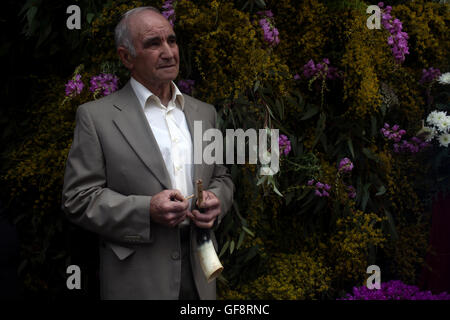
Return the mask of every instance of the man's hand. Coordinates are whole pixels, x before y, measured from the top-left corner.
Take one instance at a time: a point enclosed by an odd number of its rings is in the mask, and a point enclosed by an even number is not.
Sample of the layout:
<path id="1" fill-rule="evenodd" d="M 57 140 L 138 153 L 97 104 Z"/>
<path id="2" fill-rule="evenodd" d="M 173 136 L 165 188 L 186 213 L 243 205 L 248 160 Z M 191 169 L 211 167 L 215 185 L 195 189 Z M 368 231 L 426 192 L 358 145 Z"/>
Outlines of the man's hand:
<path id="1" fill-rule="evenodd" d="M 153 196 L 150 202 L 150 216 L 152 220 L 158 223 L 168 227 L 175 227 L 185 219 L 188 212 L 189 201 L 185 199 L 179 190 L 165 190 Z"/>
<path id="2" fill-rule="evenodd" d="M 192 219 L 192 220 L 198 227 L 203 228 L 212 228 L 217 217 L 220 213 L 220 202 L 218 198 L 217 198 L 215 194 L 209 191 L 203 191 L 203 204 L 198 208 L 204 209 L 204 212 L 202 213 L 197 210 L 193 210 L 192 212 L 188 212 L 188 217 Z"/>

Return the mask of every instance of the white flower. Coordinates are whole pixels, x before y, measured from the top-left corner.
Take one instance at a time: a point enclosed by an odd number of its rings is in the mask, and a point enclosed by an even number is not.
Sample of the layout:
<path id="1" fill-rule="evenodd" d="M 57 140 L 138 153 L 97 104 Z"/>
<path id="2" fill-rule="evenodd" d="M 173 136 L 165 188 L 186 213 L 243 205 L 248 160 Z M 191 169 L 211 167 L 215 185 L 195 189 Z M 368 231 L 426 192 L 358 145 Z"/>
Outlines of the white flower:
<path id="1" fill-rule="evenodd" d="M 435 136 L 436 134 L 436 129 L 433 127 L 428 127 L 424 126 L 421 130 L 419 130 L 417 134 L 418 136 L 422 136 L 423 138 L 427 142 L 431 141 Z"/>
<path id="2" fill-rule="evenodd" d="M 448 147 L 448 145 L 450 142 L 450 134 L 447 133 L 445 134 L 440 135 L 438 139 L 440 143 L 440 145 L 444 147 Z"/>
<path id="3" fill-rule="evenodd" d="M 450 84 L 450 72 L 448 72 L 443 74 L 439 77 L 438 82 L 445 85 L 446 84 Z"/>
<path id="4" fill-rule="evenodd" d="M 444 117 L 436 124 L 436 125 L 441 132 L 448 132 L 448 130 L 450 127 L 450 117 L 448 116 Z"/>
<path id="5" fill-rule="evenodd" d="M 267 151 L 265 151 L 261 154 L 260 155 L 260 161 L 264 164 L 270 163 L 271 159 L 271 153 L 266 150 Z"/>
<path id="6" fill-rule="evenodd" d="M 260 175 L 271 176 L 273 176 L 276 172 L 269 167 L 267 166 L 262 166 L 260 169 Z"/>
<path id="7" fill-rule="evenodd" d="M 428 116 L 426 122 L 427 120 L 427 124 L 437 126 L 439 126 L 439 122 L 440 124 L 444 118 L 445 119 L 447 117 L 446 112 L 440 111 L 432 111 Z"/>

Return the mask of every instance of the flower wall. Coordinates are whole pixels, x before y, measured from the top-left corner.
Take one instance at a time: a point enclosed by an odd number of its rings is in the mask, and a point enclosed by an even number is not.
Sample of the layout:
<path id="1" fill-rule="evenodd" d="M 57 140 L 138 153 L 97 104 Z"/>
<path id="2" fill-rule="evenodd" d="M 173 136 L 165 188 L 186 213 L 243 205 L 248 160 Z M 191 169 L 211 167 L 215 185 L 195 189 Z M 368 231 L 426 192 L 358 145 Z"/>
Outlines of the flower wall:
<path id="1" fill-rule="evenodd" d="M 174 27 L 180 48 L 181 62 L 178 84 L 183 91 L 215 105 L 218 111 L 220 128 L 276 128 L 280 130 L 280 172 L 272 176 L 259 176 L 260 166 L 250 164 L 229 166 L 237 188 L 234 206 L 217 231 L 225 271 L 218 287 L 219 299 L 336 299 L 365 283 L 367 266 L 375 264 L 381 267 L 382 281 L 399 280 L 416 286 L 427 250 L 431 200 L 437 190 L 427 162 L 433 150 L 417 132 L 423 127 L 422 122 L 434 109 L 445 112 L 449 106 L 448 83 L 438 83 L 437 77 L 450 71 L 448 62 L 450 13 L 447 4 L 419 0 L 391 6 L 387 3 L 378 4 L 382 11 L 382 29 L 370 29 L 366 26 L 368 2 L 356 1 L 283 0 L 277 1 L 121 1 L 109 1 L 95 16 L 84 34 L 88 54 L 80 56 L 73 74 L 52 75 L 40 82 L 36 103 L 30 109 L 33 125 L 32 134 L 9 153 L 9 169 L 2 177 L 4 191 L 10 198 L 22 236 L 22 263 L 19 271 L 28 292 L 54 296 L 63 290 L 65 268 L 73 259 L 68 231 L 72 228 L 64 219 L 60 206 L 63 169 L 73 134 L 75 110 L 82 103 L 111 93 L 127 81 L 128 73 L 119 63 L 113 43 L 113 29 L 121 14 L 132 7 L 149 4 L 161 8 Z"/>

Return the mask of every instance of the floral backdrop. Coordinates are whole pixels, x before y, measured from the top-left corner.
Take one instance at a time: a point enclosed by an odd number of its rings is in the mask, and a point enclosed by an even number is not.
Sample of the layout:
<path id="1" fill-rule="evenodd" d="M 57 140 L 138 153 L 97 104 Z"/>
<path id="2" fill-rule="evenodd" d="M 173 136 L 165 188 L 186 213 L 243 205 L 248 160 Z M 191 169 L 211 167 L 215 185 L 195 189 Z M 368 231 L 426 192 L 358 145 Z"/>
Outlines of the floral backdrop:
<path id="1" fill-rule="evenodd" d="M 110 94 L 126 83 L 129 75 L 117 58 L 113 38 L 114 27 L 122 13 L 135 6 L 150 5 L 158 7 L 174 26 L 181 54 L 180 74 L 176 82 L 182 91 L 215 105 L 218 112 L 220 128 L 276 128 L 280 130 L 280 171 L 272 176 L 259 176 L 261 165 L 229 165 L 236 186 L 235 203 L 217 230 L 224 272 L 218 283 L 218 296 L 222 299 L 338 299 L 379 298 L 428 299 L 436 296 L 419 288 L 421 271 L 426 267 L 425 256 L 430 252 L 429 235 L 433 198 L 448 189 L 448 145 L 450 141 L 450 103 L 449 29 L 450 17 L 449 4 L 444 1 L 398 1 L 378 3 L 381 13 L 381 29 L 369 29 L 366 24 L 368 2 L 360 1 L 279 0 L 231 1 L 207 0 L 127 1 L 115 0 L 93 6 L 83 12 L 83 26 L 69 62 L 73 73 L 53 73 L 35 81 L 38 89 L 26 115 L 32 119 L 30 133 L 6 151 L 7 165 L 1 177 L 4 196 L 21 236 L 21 261 L 18 271 L 27 294 L 55 297 L 65 291 L 65 268 L 72 263 L 86 264 L 92 271 L 91 256 L 82 254 L 76 257 L 73 250 L 95 239 L 77 230 L 66 222 L 59 206 L 64 167 L 73 134 L 75 111 L 79 104 Z M 31 39 L 44 25 L 34 25 L 44 10 L 29 0 L 20 13 L 27 17 Z M 377 265 L 381 268 L 382 290 L 375 292 L 365 288 L 368 265 Z M 95 270 L 90 281 L 95 284 Z M 448 298 L 444 292 L 438 298 Z"/>

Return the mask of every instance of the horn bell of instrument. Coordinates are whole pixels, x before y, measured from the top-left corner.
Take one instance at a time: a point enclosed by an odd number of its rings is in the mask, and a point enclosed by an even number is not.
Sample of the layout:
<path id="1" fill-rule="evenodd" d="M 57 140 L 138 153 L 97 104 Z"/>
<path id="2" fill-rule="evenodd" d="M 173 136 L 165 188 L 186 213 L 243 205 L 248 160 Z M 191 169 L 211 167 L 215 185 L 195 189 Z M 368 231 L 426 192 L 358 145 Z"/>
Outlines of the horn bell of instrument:
<path id="1" fill-rule="evenodd" d="M 212 241 L 209 238 L 209 240 L 198 245 L 197 252 L 201 266 L 207 281 L 209 283 L 218 277 L 224 269 L 218 257 Z"/>

